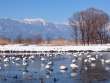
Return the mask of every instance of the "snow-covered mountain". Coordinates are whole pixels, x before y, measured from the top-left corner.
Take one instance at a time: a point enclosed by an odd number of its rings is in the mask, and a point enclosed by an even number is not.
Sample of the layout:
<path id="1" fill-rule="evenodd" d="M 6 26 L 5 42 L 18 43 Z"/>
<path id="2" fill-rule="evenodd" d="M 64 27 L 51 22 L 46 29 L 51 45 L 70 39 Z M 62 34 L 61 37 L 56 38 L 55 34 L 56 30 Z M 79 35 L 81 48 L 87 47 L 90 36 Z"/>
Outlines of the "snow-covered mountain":
<path id="1" fill-rule="evenodd" d="M 3 37 L 7 38 L 16 39 L 17 37 L 28 38 L 37 38 L 35 37 L 40 36 L 44 39 L 50 38 L 51 39 L 62 38 L 67 39 L 71 39 L 72 37 L 71 38 L 72 33 L 72 29 L 69 25 L 63 24 L 56 24 L 48 22 L 42 19 L 28 19 L 20 20 L 6 19 L 2 18 L 1 20 L 0 18 L 0 37 L 2 37 L 3 39 Z"/>

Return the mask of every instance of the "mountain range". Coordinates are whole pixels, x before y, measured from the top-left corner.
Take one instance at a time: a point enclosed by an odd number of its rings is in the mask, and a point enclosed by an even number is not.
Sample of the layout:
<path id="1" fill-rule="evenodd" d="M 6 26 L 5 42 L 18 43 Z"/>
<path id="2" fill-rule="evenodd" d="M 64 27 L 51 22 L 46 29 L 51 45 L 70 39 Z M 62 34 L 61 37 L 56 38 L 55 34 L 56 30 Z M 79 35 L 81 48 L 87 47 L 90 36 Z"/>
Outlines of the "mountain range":
<path id="1" fill-rule="evenodd" d="M 72 36 L 73 32 L 72 34 L 72 29 L 69 25 L 65 24 L 60 24 L 60 23 L 58 24 L 50 22 L 44 21 L 46 20 L 39 18 L 41 19 L 36 18 L 38 19 L 28 19 L 18 20 L 6 18 L 1 18 L 0 21 L 0 37 L 3 38 L 15 39 L 19 37 L 26 39 L 24 38 L 30 38 L 34 39 L 32 38 L 42 37 L 44 39 L 57 39 L 59 38 L 70 39 L 74 38 Z"/>

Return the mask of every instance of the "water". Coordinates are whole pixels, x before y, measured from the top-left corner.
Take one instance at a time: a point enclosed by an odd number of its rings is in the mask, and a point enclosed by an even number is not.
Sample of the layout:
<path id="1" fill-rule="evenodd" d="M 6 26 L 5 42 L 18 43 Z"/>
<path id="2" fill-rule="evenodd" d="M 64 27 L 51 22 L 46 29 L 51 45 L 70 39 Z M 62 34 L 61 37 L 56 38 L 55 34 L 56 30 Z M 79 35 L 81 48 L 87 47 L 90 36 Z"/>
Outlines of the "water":
<path id="1" fill-rule="evenodd" d="M 12 56 L 4 56 L 6 57 L 1 56 L 0 59 L 0 83 L 110 83 L 110 63 L 106 61 L 103 62 L 103 60 L 106 60 L 110 59 L 109 52 L 97 53 L 99 52 L 85 53 L 80 53 L 75 52 L 77 53 L 70 53 L 61 55 L 51 56 L 27 56 L 27 57 L 22 55 L 14 57 Z M 78 68 L 74 69 L 71 68 L 70 65 L 71 64 L 73 59 L 77 60 L 74 62 L 77 66 L 78 64 Z M 89 60 L 88 57 L 91 57 L 87 55 L 92 55 L 93 59 L 95 57 L 96 59 L 91 62 L 87 62 L 86 64 L 86 59 Z M 66 66 L 66 68 L 65 70 L 61 70 L 60 67 L 61 65 Z M 48 69 L 44 68 L 49 64 L 50 66 L 50 68 Z M 97 57 L 98 54 L 98 59 Z M 50 62 L 50 64 L 48 63 Z"/>

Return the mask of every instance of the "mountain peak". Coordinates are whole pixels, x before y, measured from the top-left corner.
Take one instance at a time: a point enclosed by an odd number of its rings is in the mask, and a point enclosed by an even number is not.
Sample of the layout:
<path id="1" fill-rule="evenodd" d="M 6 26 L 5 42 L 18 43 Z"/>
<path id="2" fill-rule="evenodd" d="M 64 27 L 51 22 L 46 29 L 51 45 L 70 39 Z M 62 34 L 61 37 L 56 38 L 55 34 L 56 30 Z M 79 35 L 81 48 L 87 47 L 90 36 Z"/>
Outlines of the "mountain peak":
<path id="1" fill-rule="evenodd" d="M 41 18 L 26 18 L 22 20 L 23 23 L 30 24 L 37 24 L 46 25 L 47 22 L 43 19 Z"/>

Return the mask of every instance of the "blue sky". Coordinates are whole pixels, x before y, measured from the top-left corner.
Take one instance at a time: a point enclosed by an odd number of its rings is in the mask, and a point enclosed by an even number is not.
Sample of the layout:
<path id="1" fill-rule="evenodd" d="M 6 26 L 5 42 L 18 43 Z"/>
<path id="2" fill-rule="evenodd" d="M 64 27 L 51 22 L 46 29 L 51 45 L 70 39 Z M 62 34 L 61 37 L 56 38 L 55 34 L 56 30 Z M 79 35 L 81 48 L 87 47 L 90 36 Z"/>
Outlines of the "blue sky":
<path id="1" fill-rule="evenodd" d="M 70 16 L 74 13 L 78 11 L 80 11 L 90 7 L 95 7 L 103 10 L 109 14 L 110 14 L 110 0 L 0 0 L 0 18 L 12 18 L 16 19 L 31 18 L 42 18 L 49 21 L 54 22 L 63 22 L 67 21 Z"/>

